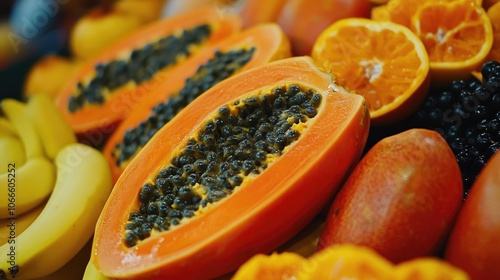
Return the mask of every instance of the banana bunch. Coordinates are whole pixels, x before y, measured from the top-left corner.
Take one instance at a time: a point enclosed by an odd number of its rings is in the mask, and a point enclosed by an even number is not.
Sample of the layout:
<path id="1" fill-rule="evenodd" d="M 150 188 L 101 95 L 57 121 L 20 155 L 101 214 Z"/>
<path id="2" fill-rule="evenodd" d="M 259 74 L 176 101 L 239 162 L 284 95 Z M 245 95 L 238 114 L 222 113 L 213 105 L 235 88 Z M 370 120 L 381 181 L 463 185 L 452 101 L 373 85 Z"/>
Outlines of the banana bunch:
<path id="1" fill-rule="evenodd" d="M 111 191 L 111 176 L 108 164 L 102 154 L 92 147 L 78 143 L 72 130 L 51 99 L 45 95 L 33 95 L 26 103 L 12 99 L 5 99 L 0 102 L 0 186 L 0 279 L 80 279 L 90 256 L 89 244 L 99 215 Z M 72 271 L 79 271 L 79 278 L 68 278 Z"/>

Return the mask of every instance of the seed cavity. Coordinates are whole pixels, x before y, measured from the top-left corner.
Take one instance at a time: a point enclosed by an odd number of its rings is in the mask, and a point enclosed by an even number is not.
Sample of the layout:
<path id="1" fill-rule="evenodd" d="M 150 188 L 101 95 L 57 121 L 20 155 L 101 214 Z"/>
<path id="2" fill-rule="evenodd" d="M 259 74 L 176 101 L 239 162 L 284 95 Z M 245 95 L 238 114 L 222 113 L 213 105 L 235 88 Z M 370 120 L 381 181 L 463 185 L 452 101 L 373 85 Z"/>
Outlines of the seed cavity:
<path id="1" fill-rule="evenodd" d="M 282 86 L 247 97 L 219 108 L 218 112 L 209 118 L 195 135 L 190 138 L 168 163 L 152 180 L 141 187 L 138 193 L 139 207 L 130 213 L 128 221 L 125 226 L 125 245 L 131 247 L 155 233 L 165 231 L 191 218 L 201 214 L 212 205 L 224 199 L 264 170 L 286 152 L 286 148 L 299 139 L 310 120 L 315 117 L 322 99 L 322 95 L 310 89 L 305 90 L 300 86 L 294 84 L 287 86 Z"/>
<path id="2" fill-rule="evenodd" d="M 121 141 L 114 148 L 113 155 L 116 160 L 116 165 L 119 166 L 130 159 L 153 137 L 156 132 L 168 122 L 192 101 L 204 92 L 221 81 L 229 77 L 246 65 L 252 58 L 255 51 L 254 47 L 246 49 L 233 50 L 226 52 L 216 51 L 213 57 L 204 64 L 199 67 L 193 76 L 186 79 L 184 87 L 178 92 L 169 96 L 166 101 L 162 102 L 153 107 L 149 116 L 137 126 L 126 131 Z"/>
<path id="3" fill-rule="evenodd" d="M 194 46 L 199 45 L 211 34 L 210 25 L 204 24 L 190 29 L 185 29 L 176 33 L 147 44 L 141 48 L 132 50 L 128 59 L 119 59 L 110 61 L 106 63 L 99 63 L 95 65 L 95 76 L 85 83 L 82 81 L 77 84 L 76 93 L 69 97 L 68 110 L 73 113 L 81 109 L 86 105 L 91 104 L 102 104 L 110 94 L 114 90 L 130 82 L 132 82 L 138 85 L 149 80 L 159 71 L 178 62 L 191 54 L 191 50 Z"/>

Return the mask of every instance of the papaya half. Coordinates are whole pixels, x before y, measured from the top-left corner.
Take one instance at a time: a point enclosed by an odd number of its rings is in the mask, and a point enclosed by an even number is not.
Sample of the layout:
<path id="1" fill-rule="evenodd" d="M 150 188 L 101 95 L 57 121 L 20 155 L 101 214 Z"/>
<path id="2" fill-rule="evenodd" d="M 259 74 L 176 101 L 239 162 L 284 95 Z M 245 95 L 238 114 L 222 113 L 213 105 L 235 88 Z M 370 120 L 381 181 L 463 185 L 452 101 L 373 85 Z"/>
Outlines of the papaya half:
<path id="1" fill-rule="evenodd" d="M 271 61 L 291 56 L 290 43 L 280 27 L 276 24 L 269 23 L 255 26 L 234 34 L 211 47 L 207 47 L 192 59 L 184 63 L 142 101 L 134 109 L 120 124 L 107 141 L 104 149 L 104 153 L 110 165 L 115 182 L 130 161 L 159 129 L 195 98 L 219 82 L 235 74 Z"/>
<path id="2" fill-rule="evenodd" d="M 253 255 L 272 251 L 295 235 L 324 208 L 348 173 L 359 159 L 366 142 L 370 125 L 369 114 L 364 98 L 345 90 L 334 83 L 331 75 L 321 71 L 309 57 L 294 57 L 279 60 L 247 70 L 219 83 L 194 100 L 158 131 L 126 168 L 116 183 L 96 226 L 91 260 L 99 271 L 107 277 L 115 279 L 211 279 L 232 271 Z"/>
<path id="3" fill-rule="evenodd" d="M 92 139 L 97 143 L 89 143 L 95 146 L 101 144 L 108 135 L 115 129 L 117 125 L 150 90 L 158 86 L 169 75 L 171 71 L 205 47 L 211 45 L 232 34 L 239 31 L 241 27 L 241 19 L 235 15 L 221 15 L 213 9 L 205 8 L 195 10 L 149 24 L 140 28 L 103 51 L 92 59 L 88 60 L 74 76 L 65 85 L 56 102 L 59 108 L 81 141 Z"/>

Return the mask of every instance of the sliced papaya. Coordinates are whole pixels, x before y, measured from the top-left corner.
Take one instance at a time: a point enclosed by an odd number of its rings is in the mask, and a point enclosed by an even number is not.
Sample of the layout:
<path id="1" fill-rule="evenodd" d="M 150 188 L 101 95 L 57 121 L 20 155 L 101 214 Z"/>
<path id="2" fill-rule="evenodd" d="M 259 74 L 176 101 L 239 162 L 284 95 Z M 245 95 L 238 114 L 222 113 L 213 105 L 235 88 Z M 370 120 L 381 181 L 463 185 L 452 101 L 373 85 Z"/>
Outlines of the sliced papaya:
<path id="1" fill-rule="evenodd" d="M 366 142 L 370 123 L 368 110 L 364 98 L 345 90 L 334 83 L 331 75 L 321 71 L 309 57 L 295 57 L 278 60 L 247 70 L 219 83 L 193 101 L 157 132 L 119 177 L 97 223 L 94 237 L 92 263 L 108 278 L 161 279 L 211 279 L 232 271 L 255 254 L 270 252 L 299 232 L 330 200 L 347 174 L 359 159 Z"/>
<path id="2" fill-rule="evenodd" d="M 209 46 L 234 33 L 239 31 L 241 27 L 241 20 L 238 16 L 227 14 L 223 15 L 210 8 L 195 10 L 159 21 L 140 28 L 105 50 L 94 58 L 87 61 L 82 67 L 68 82 L 64 87 L 57 101 L 58 106 L 80 139 L 88 139 L 92 134 L 108 135 L 115 129 L 117 124 L 132 110 L 134 106 L 148 94 L 150 90 L 158 86 L 178 66 L 205 47 Z"/>
<path id="3" fill-rule="evenodd" d="M 110 165 L 115 182 L 129 162 L 162 126 L 173 118 L 183 108 L 198 96 L 219 82 L 237 73 L 274 60 L 285 58 L 291 56 L 290 43 L 280 27 L 276 24 L 269 23 L 255 26 L 233 35 L 212 47 L 208 47 L 195 57 L 181 66 L 139 104 L 134 109 L 121 123 L 107 141 L 104 149 L 104 153 Z"/>

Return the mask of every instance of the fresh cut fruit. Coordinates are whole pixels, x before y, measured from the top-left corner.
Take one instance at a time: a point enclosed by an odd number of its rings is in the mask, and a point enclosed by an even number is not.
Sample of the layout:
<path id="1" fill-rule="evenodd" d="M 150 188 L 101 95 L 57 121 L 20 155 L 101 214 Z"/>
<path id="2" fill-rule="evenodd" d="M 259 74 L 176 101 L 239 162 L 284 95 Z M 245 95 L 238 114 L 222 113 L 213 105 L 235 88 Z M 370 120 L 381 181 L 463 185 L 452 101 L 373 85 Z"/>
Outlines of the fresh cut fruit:
<path id="1" fill-rule="evenodd" d="M 231 280 L 270 279 L 324 280 L 353 279 L 416 280 L 469 280 L 467 274 L 462 270 L 436 258 L 428 257 L 414 259 L 395 265 L 370 248 L 348 244 L 342 244 L 328 247 L 306 259 L 299 255 L 291 252 L 286 252 L 279 254 L 274 253 L 270 255 L 258 254 L 254 256 L 239 268 Z"/>
<path id="2" fill-rule="evenodd" d="M 316 63 L 339 77 L 338 79 L 345 88 L 360 94 L 366 99 L 373 124 L 386 124 L 399 121 L 415 111 L 426 96 L 429 86 L 429 60 L 424 46 L 418 37 L 407 28 L 401 25 L 390 22 L 377 22 L 369 19 L 349 18 L 336 22 L 323 31 L 314 44 L 312 56 Z"/>
<path id="3" fill-rule="evenodd" d="M 88 60 L 75 75 L 70 78 L 57 100 L 58 107 L 65 117 L 80 140 L 85 140 L 95 147 L 101 145 L 106 137 L 115 129 L 117 124 L 127 116 L 134 106 L 146 97 L 150 91 L 159 86 L 175 67 L 181 64 L 203 48 L 221 40 L 239 30 L 240 26 L 240 20 L 237 16 L 231 15 L 222 16 L 212 9 L 197 9 L 188 13 L 165 19 L 153 23 L 140 29 L 106 49 L 93 59 Z M 100 136 L 96 141 L 89 141 L 95 135 Z"/>
<path id="4" fill-rule="evenodd" d="M 329 74 L 320 71 L 309 57 L 284 58 L 247 70 L 219 83 L 193 101 L 157 132 L 125 169 L 117 181 L 101 215 L 96 229 L 92 259 L 97 269 L 110 278 L 194 279 L 201 278 L 211 279 L 232 271 L 256 253 L 269 253 L 294 236 L 315 217 L 331 198 L 347 173 L 359 158 L 366 142 L 370 119 L 364 99 L 336 85 Z"/>
<path id="5" fill-rule="evenodd" d="M 235 34 L 213 46 L 206 48 L 190 60 L 185 62 L 168 77 L 162 85 L 154 89 L 120 124 L 107 141 L 103 152 L 108 159 L 113 175 L 115 182 L 128 164 L 150 140 L 156 132 L 173 118 L 186 106 L 200 95 L 218 83 L 238 73 L 274 60 L 285 58 L 291 56 L 290 44 L 280 27 L 276 24 L 269 23 L 257 25 Z"/>

